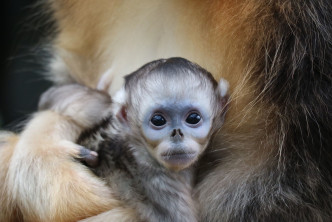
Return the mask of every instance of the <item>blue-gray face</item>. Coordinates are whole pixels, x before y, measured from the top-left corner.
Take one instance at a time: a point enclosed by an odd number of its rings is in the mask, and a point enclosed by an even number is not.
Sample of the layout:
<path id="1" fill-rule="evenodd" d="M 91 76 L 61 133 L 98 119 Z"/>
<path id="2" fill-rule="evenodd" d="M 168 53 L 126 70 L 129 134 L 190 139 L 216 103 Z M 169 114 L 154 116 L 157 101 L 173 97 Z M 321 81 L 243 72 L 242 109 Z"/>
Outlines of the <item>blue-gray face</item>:
<path id="1" fill-rule="evenodd" d="M 211 127 L 211 114 L 210 107 L 204 107 L 199 104 L 195 104 L 189 101 L 174 101 L 164 101 L 163 103 L 156 105 L 146 112 L 142 125 L 143 133 L 146 139 L 153 149 L 149 151 L 153 153 L 157 160 L 167 167 L 172 169 L 179 170 L 189 166 L 195 161 L 206 145 Z"/>

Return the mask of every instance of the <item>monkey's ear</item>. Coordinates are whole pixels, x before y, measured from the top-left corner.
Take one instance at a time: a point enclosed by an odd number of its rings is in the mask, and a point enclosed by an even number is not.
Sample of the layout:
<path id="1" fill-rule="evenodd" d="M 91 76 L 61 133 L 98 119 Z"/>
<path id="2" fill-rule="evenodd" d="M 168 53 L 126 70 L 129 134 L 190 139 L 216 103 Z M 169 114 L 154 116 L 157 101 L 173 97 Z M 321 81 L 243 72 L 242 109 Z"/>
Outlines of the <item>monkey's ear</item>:
<path id="1" fill-rule="evenodd" d="M 128 119 L 127 118 L 127 108 L 125 106 L 121 106 L 121 107 L 117 113 L 116 114 L 116 118 L 118 118 L 121 123 L 126 124 L 127 124 Z"/>
<path id="2" fill-rule="evenodd" d="M 126 125 L 128 120 L 127 119 L 127 107 L 125 106 L 126 100 L 126 92 L 124 87 L 122 87 L 119 91 L 118 90 L 113 98 L 113 101 L 116 108 L 115 107 L 116 118 L 118 118 L 120 122 Z"/>
<path id="3" fill-rule="evenodd" d="M 113 99 L 114 102 L 120 104 L 125 104 L 126 98 L 126 92 L 124 87 L 124 85 L 121 89 L 116 92 L 112 99 Z"/>
<path id="4" fill-rule="evenodd" d="M 228 93 L 229 85 L 228 81 L 224 80 L 226 79 L 221 78 L 218 85 L 218 90 L 221 97 L 220 104 L 223 110 L 227 110 L 227 105 L 229 97 Z"/>
<path id="5" fill-rule="evenodd" d="M 223 124 L 225 116 L 226 113 L 228 109 L 228 105 L 229 95 L 228 93 L 229 85 L 228 81 L 224 80 L 226 79 L 221 78 L 218 85 L 218 92 L 221 97 L 219 102 L 220 104 L 221 110 L 218 123 L 220 124 L 215 124 L 219 127 Z"/>
<path id="6" fill-rule="evenodd" d="M 221 78 L 218 85 L 219 92 L 222 97 L 225 97 L 227 95 L 229 87 L 229 85 L 228 81 L 224 80 L 226 79 Z"/>

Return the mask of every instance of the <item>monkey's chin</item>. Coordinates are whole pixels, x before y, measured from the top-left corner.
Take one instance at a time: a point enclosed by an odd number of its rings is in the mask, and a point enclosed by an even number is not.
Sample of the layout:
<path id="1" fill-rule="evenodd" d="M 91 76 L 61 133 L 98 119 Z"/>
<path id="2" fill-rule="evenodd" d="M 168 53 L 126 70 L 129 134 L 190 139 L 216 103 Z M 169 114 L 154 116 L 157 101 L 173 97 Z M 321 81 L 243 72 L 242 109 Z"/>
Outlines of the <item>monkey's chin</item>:
<path id="1" fill-rule="evenodd" d="M 196 161 L 197 157 L 197 153 L 193 152 L 166 152 L 161 154 L 161 159 L 166 168 L 176 171 L 179 171 L 184 169 L 188 167 L 194 163 Z"/>

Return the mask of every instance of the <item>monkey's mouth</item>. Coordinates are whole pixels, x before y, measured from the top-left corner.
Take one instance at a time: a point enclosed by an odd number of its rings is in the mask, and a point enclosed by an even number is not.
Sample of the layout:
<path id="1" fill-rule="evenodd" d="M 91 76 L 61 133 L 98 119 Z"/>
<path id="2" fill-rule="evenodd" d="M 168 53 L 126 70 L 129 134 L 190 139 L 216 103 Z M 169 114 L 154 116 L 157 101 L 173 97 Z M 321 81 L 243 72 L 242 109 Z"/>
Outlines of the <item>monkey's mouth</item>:
<path id="1" fill-rule="evenodd" d="M 165 161 L 168 165 L 179 166 L 184 166 L 184 167 L 188 166 L 195 160 L 197 155 L 196 152 L 190 151 L 171 151 L 169 152 L 165 152 L 161 153 L 161 156 L 164 162 Z"/>

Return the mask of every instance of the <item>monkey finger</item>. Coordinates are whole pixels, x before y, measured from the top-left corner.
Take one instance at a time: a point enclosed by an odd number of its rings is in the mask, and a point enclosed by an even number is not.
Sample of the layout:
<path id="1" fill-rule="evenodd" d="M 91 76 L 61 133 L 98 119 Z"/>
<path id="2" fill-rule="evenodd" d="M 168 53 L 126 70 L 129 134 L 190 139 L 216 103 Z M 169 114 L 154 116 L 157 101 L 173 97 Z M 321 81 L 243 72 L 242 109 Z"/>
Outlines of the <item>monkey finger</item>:
<path id="1" fill-rule="evenodd" d="M 93 167 L 97 166 L 99 161 L 98 160 L 98 154 L 94 151 L 92 151 L 81 146 L 80 149 L 80 151 L 78 159 L 79 159 L 85 162 L 88 166 Z"/>
<path id="2" fill-rule="evenodd" d="M 94 151 L 88 149 L 84 147 L 72 142 L 67 140 L 62 140 L 64 141 L 59 142 L 60 146 L 64 148 L 65 148 L 66 151 L 65 152 L 71 154 L 69 155 L 85 163 L 89 166 L 93 167 L 97 166 L 98 162 L 98 154 Z"/>

